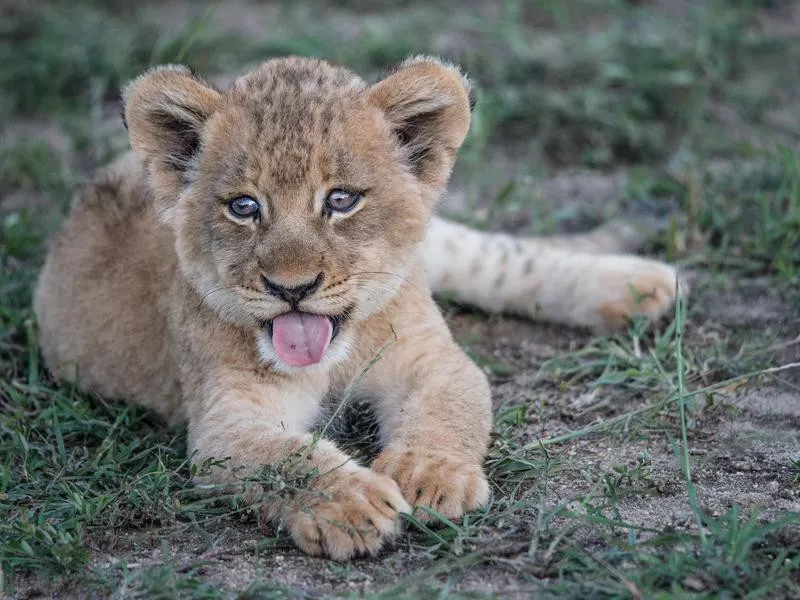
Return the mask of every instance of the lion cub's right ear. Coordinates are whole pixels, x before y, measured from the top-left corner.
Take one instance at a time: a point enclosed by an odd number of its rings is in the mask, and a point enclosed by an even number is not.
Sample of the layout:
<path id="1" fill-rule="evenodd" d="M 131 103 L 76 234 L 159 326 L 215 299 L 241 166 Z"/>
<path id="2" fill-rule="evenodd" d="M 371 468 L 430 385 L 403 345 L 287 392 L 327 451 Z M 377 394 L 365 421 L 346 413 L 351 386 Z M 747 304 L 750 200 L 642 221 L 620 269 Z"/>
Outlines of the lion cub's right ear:
<path id="1" fill-rule="evenodd" d="M 220 106 L 222 95 L 197 78 L 186 66 L 167 65 L 154 68 L 135 79 L 123 90 L 124 117 L 132 147 L 144 162 L 152 178 L 155 191 L 162 200 L 174 201 L 188 181 L 189 173 L 201 148 L 203 129 L 207 120 Z"/>

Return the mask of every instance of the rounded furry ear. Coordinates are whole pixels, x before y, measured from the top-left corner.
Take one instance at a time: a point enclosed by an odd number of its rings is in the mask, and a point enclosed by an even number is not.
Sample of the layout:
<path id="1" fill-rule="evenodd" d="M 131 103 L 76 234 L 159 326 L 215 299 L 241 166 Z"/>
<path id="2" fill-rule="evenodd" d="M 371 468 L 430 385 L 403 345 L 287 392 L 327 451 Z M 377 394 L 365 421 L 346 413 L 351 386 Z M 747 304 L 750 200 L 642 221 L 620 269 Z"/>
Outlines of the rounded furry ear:
<path id="1" fill-rule="evenodd" d="M 201 147 L 202 130 L 207 120 L 220 107 L 221 95 L 198 78 L 185 66 L 167 65 L 151 69 L 127 85 L 123 92 L 124 118 L 132 147 L 141 158 L 151 174 L 158 195 L 176 197 L 187 182 L 188 174 Z"/>
<path id="2" fill-rule="evenodd" d="M 412 173 L 424 183 L 440 190 L 446 184 L 457 152 L 466 137 L 470 123 L 472 101 L 469 81 L 458 68 L 431 57 L 416 57 L 407 60 L 393 73 L 369 89 L 369 99 L 372 104 L 382 109 L 390 123 L 406 156 Z"/>

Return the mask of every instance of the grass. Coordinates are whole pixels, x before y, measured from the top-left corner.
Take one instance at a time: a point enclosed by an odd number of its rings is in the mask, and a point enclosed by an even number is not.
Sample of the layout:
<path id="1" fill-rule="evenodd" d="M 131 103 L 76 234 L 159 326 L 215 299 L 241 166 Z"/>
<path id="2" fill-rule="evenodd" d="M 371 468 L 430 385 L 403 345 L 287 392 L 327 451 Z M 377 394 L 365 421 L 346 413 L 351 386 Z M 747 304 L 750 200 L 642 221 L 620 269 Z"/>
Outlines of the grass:
<path id="1" fill-rule="evenodd" d="M 329 593 L 380 598 L 475 597 L 519 591 L 543 598 L 788 597 L 800 595 L 800 516 L 775 505 L 760 508 L 745 496 L 728 501 L 716 477 L 736 479 L 719 453 L 740 451 L 723 426 L 736 395 L 778 389 L 797 395 L 797 309 L 800 304 L 800 181 L 795 132 L 774 130 L 769 112 L 793 100 L 789 66 L 798 46 L 761 25 L 780 3 L 713 0 L 674 16 L 660 4 L 599 0 L 476 3 L 457 15 L 443 3 L 349 0 L 335 3 L 301 2 L 269 12 L 270 27 L 258 30 L 263 13 L 243 14 L 214 3 L 196 7 L 190 18 L 162 24 L 126 4 L 83 1 L 4 9 L 0 42 L 0 121 L 10 132 L 0 140 L 0 586 L 13 592 L 35 586 L 123 598 L 311 598 Z M 192 488 L 183 430 L 170 428 L 142 409 L 115 404 L 53 383 L 39 360 L 30 297 L 45 245 L 75 186 L 120 149 L 120 130 L 104 126 L 124 82 L 152 64 L 181 60 L 206 73 L 234 71 L 257 60 L 288 53 L 328 57 L 373 77 L 391 64 L 416 52 L 444 54 L 469 68 L 480 93 L 472 132 L 456 173 L 456 184 L 487 217 L 461 216 L 490 226 L 508 216 L 531 221 L 533 230 L 552 231 L 568 226 L 574 216 L 558 210 L 545 213 L 527 181 L 532 177 L 587 167 L 629 170 L 615 207 L 633 214 L 671 210 L 671 225 L 654 237 L 650 250 L 685 264 L 700 276 L 700 284 L 672 323 L 655 331 L 638 322 L 619 335 L 591 338 L 576 332 L 557 332 L 559 342 L 542 354 L 526 354 L 527 340 L 497 343 L 473 333 L 458 337 L 491 377 L 500 403 L 486 467 L 495 494 L 491 505 L 454 524 L 442 517 L 427 525 L 413 519 L 396 549 L 374 560 L 341 565 L 300 558 L 283 534 L 259 538 L 254 517 L 232 498 L 209 500 Z M 334 412 L 328 432 L 362 458 L 374 451 L 374 419 L 355 401 Z M 796 444 L 781 466 L 766 459 L 753 484 L 779 483 L 773 498 L 798 498 L 797 436 L 771 421 L 777 433 Z M 760 318 L 755 304 L 744 318 L 717 304 L 720 295 L 750 284 L 783 312 Z M 244 579 L 220 588 L 219 580 L 237 558 L 251 566 Z M 289 489 L 303 483 L 266 471 L 264 481 Z M 28 135 L 44 122 L 68 142 L 56 145 L 48 135 Z M 650 507 L 668 506 L 679 515 L 646 512 Z M 553 335 L 552 329 L 530 328 L 533 337 Z M 284 578 L 279 563 L 297 577 Z"/>

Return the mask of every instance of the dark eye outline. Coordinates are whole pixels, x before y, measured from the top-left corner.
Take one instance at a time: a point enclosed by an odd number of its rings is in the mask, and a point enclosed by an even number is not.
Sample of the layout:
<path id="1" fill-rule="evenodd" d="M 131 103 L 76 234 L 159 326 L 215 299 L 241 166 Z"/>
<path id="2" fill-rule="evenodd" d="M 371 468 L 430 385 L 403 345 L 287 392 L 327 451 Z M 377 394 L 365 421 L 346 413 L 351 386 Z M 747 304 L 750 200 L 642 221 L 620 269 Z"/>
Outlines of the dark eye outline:
<path id="1" fill-rule="evenodd" d="M 356 207 L 363 197 L 363 193 L 343 188 L 335 188 L 330 190 L 326 196 L 323 209 L 326 216 L 331 216 L 332 213 L 347 213 L 351 211 Z M 349 195 L 351 200 L 349 204 L 343 207 L 336 207 L 331 204 L 331 196 L 336 193 L 340 193 Z"/>
<path id="2" fill-rule="evenodd" d="M 260 219 L 261 215 L 261 206 L 255 199 L 249 196 L 243 195 L 232 199 L 228 203 L 228 209 L 231 215 L 238 219 L 246 219 L 251 218 L 254 220 Z M 241 212 L 235 208 L 235 204 L 243 200 L 248 200 L 252 202 L 249 206 L 254 207 L 253 212 Z"/>

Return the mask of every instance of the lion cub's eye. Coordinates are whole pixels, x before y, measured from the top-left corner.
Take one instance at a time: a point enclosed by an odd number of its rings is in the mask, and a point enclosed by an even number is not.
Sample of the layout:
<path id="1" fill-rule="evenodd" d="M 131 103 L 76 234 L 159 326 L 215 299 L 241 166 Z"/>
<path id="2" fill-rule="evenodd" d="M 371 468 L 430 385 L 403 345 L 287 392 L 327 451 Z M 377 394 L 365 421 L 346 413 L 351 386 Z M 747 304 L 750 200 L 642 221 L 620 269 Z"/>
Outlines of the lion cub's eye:
<path id="1" fill-rule="evenodd" d="M 247 196 L 242 196 L 234 199 L 229 202 L 228 207 L 232 215 L 238 218 L 251 218 L 255 219 L 259 216 L 261 208 L 258 202 L 252 198 Z"/>
<path id="2" fill-rule="evenodd" d="M 333 189 L 328 194 L 325 200 L 325 211 L 330 214 L 332 212 L 339 212 L 346 213 L 353 209 L 361 199 L 361 194 L 343 189 Z"/>

